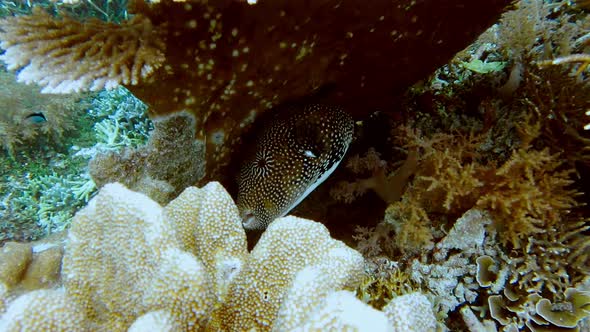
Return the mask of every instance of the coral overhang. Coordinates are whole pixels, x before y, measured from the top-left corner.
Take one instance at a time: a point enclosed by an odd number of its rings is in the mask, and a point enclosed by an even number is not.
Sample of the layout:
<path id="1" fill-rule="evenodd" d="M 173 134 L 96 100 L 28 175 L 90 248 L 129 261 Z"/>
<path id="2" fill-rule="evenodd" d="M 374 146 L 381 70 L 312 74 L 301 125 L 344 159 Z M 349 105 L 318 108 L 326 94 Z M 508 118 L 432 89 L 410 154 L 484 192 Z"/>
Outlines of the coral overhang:
<path id="1" fill-rule="evenodd" d="M 92 76 L 94 80 L 83 74 L 84 82 L 78 82 L 68 66 L 54 67 L 65 80 L 74 80 L 76 89 L 91 88 L 98 85 L 111 86 L 118 82 L 129 85 L 133 93 L 149 105 L 153 116 L 188 110 L 197 116 L 197 138 L 207 142 L 207 178 L 215 177 L 229 160 L 229 155 L 243 132 L 260 113 L 292 99 L 311 95 L 328 86 L 325 101 L 347 105 L 355 114 L 366 114 L 380 108 L 394 109 L 395 96 L 402 93 L 407 86 L 423 78 L 448 60 L 497 19 L 510 0 L 450 1 L 424 0 L 371 1 L 371 7 L 360 1 L 333 1 L 305 2 L 260 0 L 254 6 L 242 1 L 203 1 L 147 3 L 135 0 L 132 7 L 136 17 L 120 26 L 121 44 L 92 61 L 78 62 L 81 55 L 78 48 L 96 36 L 96 21 L 84 23 L 68 19 L 56 19 L 38 12 L 35 19 L 54 27 L 61 27 L 77 38 L 59 35 L 67 42 L 58 54 L 61 60 L 56 62 L 44 46 L 53 37 L 41 28 L 32 30 L 20 24 L 31 20 L 23 17 L 5 19 L 0 26 L 6 33 L 0 35 L 8 54 L 17 58 L 10 60 L 13 68 L 24 67 L 30 77 L 39 77 L 30 72 L 44 67 L 44 62 L 58 64 L 70 61 L 96 68 L 98 63 L 111 61 L 131 46 L 136 47 L 136 57 L 126 56 L 126 66 L 117 67 L 118 72 Z M 40 46 L 29 50 L 28 61 L 18 58 L 26 54 L 13 51 L 32 41 L 38 41 Z M 127 77 L 125 68 L 149 68 Z M 108 29 L 113 33 L 118 29 L 109 23 Z M 88 38 L 79 38 L 84 31 L 88 31 Z M 139 67 L 133 59 L 141 59 Z M 24 29 L 31 33 L 16 33 Z M 106 41 L 109 34 L 103 34 Z"/>

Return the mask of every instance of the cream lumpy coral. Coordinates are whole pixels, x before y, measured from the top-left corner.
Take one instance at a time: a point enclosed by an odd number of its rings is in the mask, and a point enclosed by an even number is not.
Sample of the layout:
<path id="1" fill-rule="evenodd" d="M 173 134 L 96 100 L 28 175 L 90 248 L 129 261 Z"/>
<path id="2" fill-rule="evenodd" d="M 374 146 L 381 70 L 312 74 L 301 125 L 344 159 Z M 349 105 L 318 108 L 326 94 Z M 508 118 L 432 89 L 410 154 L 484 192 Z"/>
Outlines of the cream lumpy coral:
<path id="1" fill-rule="evenodd" d="M 318 222 L 290 216 L 278 219 L 272 223 L 251 252 L 247 251 L 246 238 L 236 206 L 221 184 L 213 182 L 202 188 L 190 187 L 164 208 L 144 195 L 131 191 L 119 184 L 108 184 L 75 217 L 67 239 L 62 271 L 63 284 L 56 288 L 31 291 L 13 299 L 5 287 L 0 293 L 3 313 L 0 317 L 0 326 L 3 331 L 30 329 L 116 331 L 138 331 L 148 326 L 170 331 L 219 330 L 230 331 L 251 330 L 308 330 L 332 328 L 360 330 L 392 331 L 386 313 L 373 309 L 356 298 L 350 290 L 355 288 L 362 274 L 364 260 L 360 253 L 333 239 L 326 228 Z M 362 312 L 375 319 L 351 319 Z M 433 316 L 429 307 L 425 314 Z"/>

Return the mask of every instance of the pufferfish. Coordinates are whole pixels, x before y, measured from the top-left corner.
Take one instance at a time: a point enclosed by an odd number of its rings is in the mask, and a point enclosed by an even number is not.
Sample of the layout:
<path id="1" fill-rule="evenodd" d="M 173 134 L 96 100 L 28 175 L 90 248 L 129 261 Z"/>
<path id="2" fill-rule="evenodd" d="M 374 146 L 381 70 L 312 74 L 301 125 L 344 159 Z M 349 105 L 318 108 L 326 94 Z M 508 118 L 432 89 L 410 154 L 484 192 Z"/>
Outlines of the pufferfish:
<path id="1" fill-rule="evenodd" d="M 237 204 L 245 229 L 264 229 L 275 219 L 285 215 L 298 204 L 333 172 L 343 158 L 352 140 L 354 125 L 352 117 L 343 110 L 337 107 L 315 104 L 293 107 L 289 112 L 280 114 L 274 117 L 256 138 L 254 149 L 244 160 L 241 166 L 238 182 L 238 191 Z"/>

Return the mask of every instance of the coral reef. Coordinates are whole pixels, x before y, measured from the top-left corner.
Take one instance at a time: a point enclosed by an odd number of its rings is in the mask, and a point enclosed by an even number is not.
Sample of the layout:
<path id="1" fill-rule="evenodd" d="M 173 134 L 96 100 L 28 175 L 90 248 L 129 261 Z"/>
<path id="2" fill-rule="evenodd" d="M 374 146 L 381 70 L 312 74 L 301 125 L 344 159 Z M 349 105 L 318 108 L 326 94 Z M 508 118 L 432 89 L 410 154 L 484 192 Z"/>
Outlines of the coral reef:
<path id="1" fill-rule="evenodd" d="M 392 331 L 392 323 L 400 326 L 393 331 L 407 331 L 403 324 L 410 324 L 419 332 L 422 326 L 431 329 L 434 319 L 430 303 L 417 295 L 406 301 L 401 298 L 382 313 L 358 301 L 348 289 L 355 288 L 362 274 L 364 260 L 360 254 L 329 236 L 327 229 L 319 223 L 295 217 L 284 217 L 273 222 L 250 253 L 246 250 L 246 235 L 242 227 L 237 208 L 223 187 L 217 183 L 211 183 L 201 189 L 190 187 L 164 208 L 144 195 L 130 191 L 119 184 L 108 184 L 75 217 L 68 235 L 61 273 L 63 288 L 31 291 L 10 301 L 0 319 L 0 326 L 5 331 L 33 328 L 48 328 L 52 330 L 140 330 L 149 324 L 168 330 L 232 330 L 255 329 L 259 330 L 326 329 L 375 329 L 379 331 Z M 416 311 L 414 323 L 398 318 L 399 312 Z"/>
<path id="2" fill-rule="evenodd" d="M 375 308 L 381 309 L 395 297 L 411 293 L 419 289 L 418 285 L 414 282 L 408 274 L 400 270 L 399 265 L 395 262 L 389 261 L 384 257 L 380 257 L 376 259 L 370 259 L 366 261 L 365 271 L 362 279 L 356 291 L 358 298 Z"/>
<path id="3" fill-rule="evenodd" d="M 26 148 L 44 150 L 51 146 L 61 147 L 65 140 L 65 136 L 75 129 L 75 123 L 71 120 L 78 116 L 81 110 L 80 106 L 76 104 L 80 96 L 74 95 L 54 95 L 42 94 L 38 92 L 38 87 L 15 82 L 13 75 L 2 70 L 0 72 L 0 84 L 3 90 L 0 100 L 4 110 L 0 113 L 0 146 L 14 158 L 17 152 Z"/>
<path id="4" fill-rule="evenodd" d="M 57 117 L 67 117 L 67 122 L 76 129 L 64 131 L 63 135 L 56 144 L 49 136 L 40 135 L 29 145 L 17 145 L 13 156 L 4 153 L 0 157 L 1 187 L 0 212 L 0 242 L 34 240 L 66 228 L 77 210 L 83 206 L 96 191 L 96 186 L 88 173 L 87 161 L 99 151 L 114 151 L 125 147 L 145 144 L 152 123 L 147 118 L 144 105 L 123 88 L 86 96 L 77 103 L 72 103 L 80 96 L 44 95 L 33 91 L 31 86 L 18 85 L 19 93 L 13 93 L 8 88 L 6 98 L 13 96 L 27 97 L 19 100 L 18 105 L 36 105 L 40 102 L 47 102 L 46 122 L 35 124 L 29 124 L 30 130 L 41 130 Z M 62 108 L 73 107 L 75 111 L 68 113 Z M 6 113 L 10 114 L 13 109 L 9 108 Z M 6 86 L 15 86 L 14 81 Z"/>
<path id="5" fill-rule="evenodd" d="M 95 119 L 94 128 L 97 143 L 94 147 L 99 151 L 112 151 L 128 147 L 136 147 L 145 144 L 150 132 L 153 128 L 151 121 L 147 118 L 147 106 L 142 102 L 131 94 L 127 89 L 120 87 L 115 89 L 106 91 L 102 91 L 95 96 L 91 98 L 88 113 Z M 91 155 L 97 154 L 93 151 L 87 154 Z"/>
<path id="6" fill-rule="evenodd" d="M 403 0 L 374 2 L 370 9 L 360 3 L 332 1 L 302 5 L 286 1 L 269 1 L 263 0 L 251 5 L 244 1 L 180 2 L 165 1 L 150 3 L 135 0 L 132 4 L 133 18 L 119 26 L 93 21 L 81 22 L 67 18 L 55 18 L 36 10 L 31 17 L 22 16 L 4 19 L 1 26 L 4 31 L 0 36 L 6 52 L 3 58 L 13 69 L 24 68 L 20 73 L 22 81 L 38 80 L 49 89 L 63 91 L 110 86 L 120 82 L 126 83 L 133 93 L 149 105 L 153 116 L 188 110 L 196 116 L 197 137 L 206 144 L 207 160 L 207 176 L 213 179 L 228 162 L 228 158 L 244 129 L 262 112 L 294 98 L 310 95 L 324 87 L 333 86 L 332 92 L 326 101 L 348 105 L 364 114 L 371 108 L 392 106 L 395 95 L 442 64 L 492 23 L 510 1 L 506 0 L 487 0 L 478 2 L 454 0 L 443 3 L 431 0 L 418 2 Z M 116 44 L 124 46 L 124 51 L 106 52 Z M 91 46 L 106 45 L 104 52 Z M 218 136 L 223 137 L 223 145 L 218 143 Z"/>
<path id="7" fill-rule="evenodd" d="M 586 272 L 563 268 L 558 255 L 547 257 L 540 256 L 549 252 L 559 253 L 568 252 L 562 245 L 552 248 L 545 242 L 547 249 L 530 246 L 523 257 L 505 254 L 503 248 L 496 240 L 497 235 L 495 229 L 486 230 L 487 226 L 493 223 L 489 213 L 476 210 L 468 210 L 455 224 L 446 236 L 435 245 L 435 251 L 425 252 L 418 258 L 414 258 L 400 273 L 409 275 L 416 289 L 426 289 L 434 304 L 438 316 L 441 321 L 462 305 L 461 313 L 466 325 L 470 331 L 498 331 L 493 321 L 498 323 L 503 331 L 515 331 L 527 328 L 534 330 L 566 328 L 576 330 L 582 319 L 590 316 L 590 294 L 584 288 Z M 481 313 L 480 317 L 485 318 L 483 322 L 473 314 L 472 309 Z M 381 294 L 369 293 L 373 300 L 382 298 Z M 457 328 L 457 321 L 446 320 Z M 539 264 L 543 264 L 544 268 L 539 268 Z"/>
<path id="8" fill-rule="evenodd" d="M 204 175 L 204 145 L 198 140 L 194 140 L 195 128 L 193 115 L 186 113 L 179 113 L 165 117 L 161 117 L 153 121 L 154 128 L 146 144 L 135 148 L 126 144 L 124 148 L 113 151 L 106 151 L 98 152 L 92 159 L 89 165 L 91 177 L 98 187 L 111 182 L 119 182 L 136 191 L 142 192 L 161 204 L 165 204 L 177 196 L 185 188 L 198 182 Z"/>
<path id="9" fill-rule="evenodd" d="M 67 151 L 75 141 L 83 145 L 87 117 L 83 111 L 86 104 L 80 95 L 50 95 L 38 93 L 37 87 L 16 83 L 13 76 L 1 70 L 0 75 L 0 83 L 4 90 L 0 97 L 3 107 L 0 117 L 0 175 L 0 243 L 12 240 L 33 240 L 49 233 L 63 229 L 75 211 L 84 203 L 83 192 L 79 191 L 84 183 L 82 165 L 79 158 L 71 158 Z M 78 193 L 82 196 L 79 200 Z"/>
<path id="10" fill-rule="evenodd" d="M 8 242 L 2 247 L 1 258 L 2 258 L 0 268 L 0 279 L 5 286 L 10 287 L 14 287 L 20 280 L 24 274 L 28 265 L 32 259 L 32 251 L 30 245 L 26 244 L 12 243 Z"/>
<path id="11" fill-rule="evenodd" d="M 377 224 L 357 228 L 357 248 L 372 261 L 388 261 L 386 271 L 391 275 L 411 276 L 412 288 L 422 290 L 433 302 L 438 320 L 452 330 L 487 331 L 506 331 L 583 330 L 589 317 L 587 281 L 590 245 L 587 201 L 589 131 L 583 130 L 587 123 L 588 93 L 587 68 L 573 64 L 551 65 L 548 60 L 583 51 L 589 24 L 587 15 L 565 1 L 521 1 L 475 43 L 434 74 L 430 81 L 414 86 L 408 93 L 405 104 L 404 125 L 390 125 L 389 144 L 367 146 L 349 161 L 348 180 L 333 189 L 333 195 L 358 208 L 357 202 L 365 198 L 367 175 L 372 177 L 393 175 L 398 168 L 404 173 L 404 163 L 415 151 L 417 160 L 408 179 L 391 183 L 395 192 L 402 188 L 400 201 L 389 202 L 381 221 Z M 360 298 L 369 298 L 371 303 L 381 303 L 391 295 L 368 287 Z M 394 290 L 396 279 L 379 281 Z"/>
<path id="12" fill-rule="evenodd" d="M 419 293 L 412 293 L 396 297 L 390 301 L 384 309 L 385 313 L 389 313 L 388 318 L 395 331 L 435 331 L 436 327 L 436 321 L 432 311 L 432 306 L 427 297 Z"/>
<path id="13" fill-rule="evenodd" d="M 349 330 L 556 331 L 586 331 L 590 323 L 590 252 L 588 192 L 590 164 L 588 120 L 588 1 L 521 0 L 474 43 L 426 80 L 413 85 L 395 108 L 391 106 L 408 83 L 425 75 L 465 41 L 508 1 L 469 3 L 453 0 L 445 11 L 432 1 L 374 3 L 378 14 L 349 2 L 333 7 L 331 1 L 309 4 L 305 14 L 296 2 L 259 0 L 255 5 L 232 1 L 133 3 L 134 21 L 103 25 L 126 35 L 132 43 L 138 28 L 155 39 L 150 52 L 163 57 L 145 77 L 136 72 L 137 84 L 127 77 L 130 90 L 145 100 L 156 123 L 149 144 L 140 146 L 151 124 L 142 118 L 144 104 L 132 102 L 134 111 L 124 121 L 116 107 L 95 128 L 103 146 L 80 152 L 102 151 L 93 163 L 93 176 L 103 189 L 75 218 L 64 253 L 62 273 L 55 275 L 62 247 L 44 251 L 42 264 L 35 264 L 35 251 L 23 244 L 23 255 L 10 254 L 11 242 L 0 262 L 0 330 L 31 328 L 111 330 Z M 350 154 L 325 185 L 311 194 L 306 206 L 293 210 L 296 215 L 325 222 L 328 228 L 309 220 L 291 216 L 274 221 L 260 238 L 248 243 L 236 205 L 217 182 L 199 189 L 189 186 L 219 175 L 221 180 L 237 174 L 222 172 L 228 156 L 236 157 L 241 151 L 234 142 L 279 111 L 281 105 L 305 95 L 312 101 L 342 102 L 357 118 Z M 80 28 L 63 30 L 80 37 L 84 21 L 37 14 L 47 24 L 68 24 Z M 117 84 L 132 73 L 111 73 L 109 84 Z M 426 22 L 425 10 L 436 10 L 443 18 Z M 448 37 L 460 28 L 469 30 L 451 42 Z M 94 83 L 78 81 L 69 87 L 91 88 Z M 42 42 L 43 33 L 30 33 L 31 42 Z M 52 275 L 27 283 L 27 275 Z M 118 181 L 149 196 L 133 192 L 111 181 Z M 470 16 L 476 6 L 488 13 Z M 88 22 L 89 32 L 104 23 Z M 17 30 L 19 18 L 6 19 Z M 55 211 L 43 203 L 47 216 Z M 353 250 L 331 236 L 357 247 Z M 63 55 L 77 47 L 73 41 Z"/>

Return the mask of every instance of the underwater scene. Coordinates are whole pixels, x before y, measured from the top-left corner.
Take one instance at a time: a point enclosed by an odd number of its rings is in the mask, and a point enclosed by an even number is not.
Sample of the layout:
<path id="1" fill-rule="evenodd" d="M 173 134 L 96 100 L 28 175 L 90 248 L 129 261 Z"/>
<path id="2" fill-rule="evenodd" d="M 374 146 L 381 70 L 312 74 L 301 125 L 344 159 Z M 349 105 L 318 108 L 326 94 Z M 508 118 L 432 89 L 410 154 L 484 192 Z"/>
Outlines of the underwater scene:
<path id="1" fill-rule="evenodd" d="M 0 331 L 425 331 L 508 332 L 590 331 L 590 0 L 393 0 L 0 0 Z"/>

